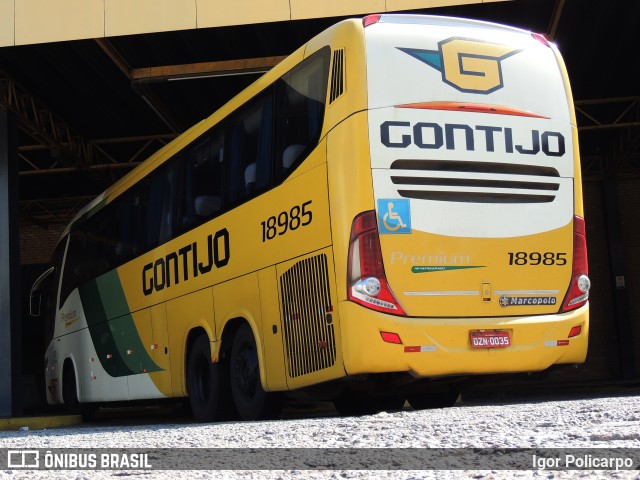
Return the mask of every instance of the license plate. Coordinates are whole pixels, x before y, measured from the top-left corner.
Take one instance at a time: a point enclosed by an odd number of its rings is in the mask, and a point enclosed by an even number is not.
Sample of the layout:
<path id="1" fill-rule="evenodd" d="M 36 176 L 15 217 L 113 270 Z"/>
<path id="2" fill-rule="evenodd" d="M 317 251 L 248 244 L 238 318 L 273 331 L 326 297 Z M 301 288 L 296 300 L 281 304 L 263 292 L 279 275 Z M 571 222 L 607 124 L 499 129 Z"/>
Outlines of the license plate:
<path id="1" fill-rule="evenodd" d="M 471 331 L 469 334 L 472 348 L 503 348 L 511 346 L 511 342 L 509 332 L 505 331 Z"/>

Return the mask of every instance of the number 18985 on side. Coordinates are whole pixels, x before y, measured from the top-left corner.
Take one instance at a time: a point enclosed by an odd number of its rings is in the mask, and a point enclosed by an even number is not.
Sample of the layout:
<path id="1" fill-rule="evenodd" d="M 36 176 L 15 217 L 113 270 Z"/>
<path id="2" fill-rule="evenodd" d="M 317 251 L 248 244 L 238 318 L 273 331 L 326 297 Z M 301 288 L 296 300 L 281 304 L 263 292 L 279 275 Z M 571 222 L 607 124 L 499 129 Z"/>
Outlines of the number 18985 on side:
<path id="1" fill-rule="evenodd" d="M 567 256 L 566 252 L 508 252 L 509 260 L 509 265 L 530 265 L 535 266 L 539 265 L 548 266 L 562 266 L 567 264 Z"/>
<path id="2" fill-rule="evenodd" d="M 289 231 L 293 231 L 308 225 L 312 222 L 313 218 L 311 207 L 312 201 L 310 200 L 299 205 L 295 205 L 288 210 L 283 211 L 276 215 L 270 217 L 265 221 L 261 221 L 262 231 L 262 241 L 272 240 L 277 236 L 281 236 L 285 234 Z"/>

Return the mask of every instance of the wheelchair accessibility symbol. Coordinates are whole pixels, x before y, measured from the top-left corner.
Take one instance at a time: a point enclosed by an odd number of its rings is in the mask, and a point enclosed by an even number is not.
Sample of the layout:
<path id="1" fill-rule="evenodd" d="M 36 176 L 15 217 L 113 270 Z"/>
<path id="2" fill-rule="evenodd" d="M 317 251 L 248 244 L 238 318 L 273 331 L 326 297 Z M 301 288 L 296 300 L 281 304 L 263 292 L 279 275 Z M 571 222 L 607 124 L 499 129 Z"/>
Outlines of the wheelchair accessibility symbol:
<path id="1" fill-rule="evenodd" d="M 410 203 L 408 199 L 378 199 L 377 204 L 378 208 L 379 228 L 380 234 L 402 234 L 411 233 Z"/>

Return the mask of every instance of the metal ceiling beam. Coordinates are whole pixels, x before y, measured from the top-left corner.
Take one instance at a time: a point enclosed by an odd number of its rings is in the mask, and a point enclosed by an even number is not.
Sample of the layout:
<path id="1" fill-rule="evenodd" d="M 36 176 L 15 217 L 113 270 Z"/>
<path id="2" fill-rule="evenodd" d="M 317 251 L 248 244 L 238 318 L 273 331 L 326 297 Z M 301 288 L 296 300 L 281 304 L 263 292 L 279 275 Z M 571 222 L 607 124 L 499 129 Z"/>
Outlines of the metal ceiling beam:
<path id="1" fill-rule="evenodd" d="M 575 102 L 575 107 L 578 123 L 578 130 L 582 132 L 597 130 L 631 128 L 635 128 L 640 126 L 640 96 L 631 96 L 627 97 L 615 97 L 611 98 L 583 100 Z"/>
<path id="2" fill-rule="evenodd" d="M 92 148 L 89 142 L 76 132 L 60 118 L 51 111 L 42 103 L 17 84 L 5 72 L 0 71 L 0 105 L 14 112 L 17 116 L 21 130 L 49 149 L 57 149 L 67 157 L 72 165 L 79 168 L 90 163 L 92 156 Z"/>
<path id="3" fill-rule="evenodd" d="M 20 217 L 33 223 L 40 226 L 44 226 L 48 222 L 67 222 L 72 219 L 80 208 L 95 198 L 95 196 L 74 196 L 76 197 L 45 198 L 26 200 L 20 201 Z"/>
<path id="4" fill-rule="evenodd" d="M 243 59 L 224 61 L 208 62 L 174 65 L 139 68 L 131 70 L 130 75 L 132 82 L 137 83 L 151 83 L 156 82 L 227 76 L 265 73 L 286 58 L 286 56 L 273 56 L 266 57 Z"/>
<path id="5" fill-rule="evenodd" d="M 584 179 L 602 179 L 608 176 L 625 177 L 638 177 L 640 173 L 640 127 L 640 96 L 632 96 L 576 101 L 576 108 L 580 134 L 586 134 L 596 131 L 619 129 L 608 151 L 597 153 L 582 157 Z"/>
<path id="6" fill-rule="evenodd" d="M 19 85 L 4 72 L 0 71 L 0 107 L 5 107 L 16 114 L 20 129 L 38 143 L 19 147 L 19 158 L 27 164 L 29 169 L 21 169 L 20 175 L 29 175 L 66 172 L 130 168 L 138 164 L 133 161 L 156 140 L 162 145 L 176 136 L 177 133 L 92 140 L 86 139 L 50 110 L 40 101 Z M 124 163 L 105 150 L 105 146 L 116 144 L 144 142 L 143 146 Z M 27 158 L 29 152 L 47 150 L 53 152 L 46 165 L 42 165 L 42 162 Z"/>
<path id="7" fill-rule="evenodd" d="M 83 166 L 83 170 L 88 172 L 95 171 L 120 170 L 134 167 L 140 163 L 138 159 L 143 156 L 148 156 L 174 138 L 176 134 L 160 134 L 154 135 L 111 138 L 90 140 L 88 144 L 93 152 L 93 160 L 91 164 Z M 42 150 L 51 150 L 50 145 L 39 144 L 23 145 L 18 148 L 19 159 L 27 165 L 19 171 L 19 176 L 27 176 L 64 173 L 68 173 L 78 170 L 74 167 L 66 166 L 53 160 L 42 166 Z M 123 154 L 122 148 L 116 153 L 109 150 L 115 146 L 130 144 L 129 153 Z"/>
<path id="8" fill-rule="evenodd" d="M 107 145 L 139 142 L 156 140 L 161 141 L 174 139 L 177 136 L 174 134 L 158 134 L 154 135 L 146 135 L 126 137 L 121 137 L 98 139 L 94 139 L 90 141 L 92 144 L 99 145 Z M 43 144 L 34 144 L 30 145 L 23 145 L 19 147 L 19 151 L 22 152 L 49 149 L 49 147 Z"/>
<path id="9" fill-rule="evenodd" d="M 71 173 L 78 170 L 74 167 L 56 167 L 52 168 L 44 169 L 24 170 L 19 172 L 19 176 L 28 176 L 50 174 Z M 92 171 L 124 169 L 131 169 L 143 162 L 129 162 L 127 163 L 103 164 L 92 165 L 86 168 L 87 170 Z"/>
<path id="10" fill-rule="evenodd" d="M 158 97 L 144 85 L 140 84 L 132 83 L 133 90 L 137 92 L 163 122 L 173 133 L 184 131 L 184 127 L 178 120 L 162 103 Z M 128 63 L 111 43 L 105 39 L 95 39 L 96 43 L 125 76 L 131 81 L 132 79 L 132 70 Z"/>
<path id="11" fill-rule="evenodd" d="M 561 17 L 565 2 L 565 0 L 556 0 L 554 8 L 547 32 L 546 38 L 551 41 L 553 41 L 556 35 L 559 22 Z"/>

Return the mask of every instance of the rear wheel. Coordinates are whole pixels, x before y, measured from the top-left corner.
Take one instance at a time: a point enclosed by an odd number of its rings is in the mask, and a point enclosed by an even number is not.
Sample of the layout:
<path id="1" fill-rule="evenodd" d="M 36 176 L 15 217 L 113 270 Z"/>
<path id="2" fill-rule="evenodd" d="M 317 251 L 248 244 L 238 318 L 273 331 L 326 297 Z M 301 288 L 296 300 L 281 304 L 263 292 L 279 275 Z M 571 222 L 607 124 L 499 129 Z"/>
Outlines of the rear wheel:
<path id="1" fill-rule="evenodd" d="M 252 420 L 275 417 L 279 412 L 281 404 L 281 395 L 270 393 L 264 391 L 261 384 L 258 358 L 256 344 L 251 327 L 245 323 L 238 330 L 234 338 L 230 359 L 230 374 L 231 390 L 237 412 L 242 420 Z"/>
<path id="2" fill-rule="evenodd" d="M 405 404 L 406 399 L 404 395 L 389 395 L 387 396 L 383 396 L 378 399 L 380 411 L 393 412 L 401 411 Z"/>
<path id="3" fill-rule="evenodd" d="M 405 403 L 405 395 L 395 395 L 375 396 L 362 392 L 352 392 L 346 391 L 333 401 L 334 406 L 340 415 L 345 416 L 355 416 L 375 414 L 381 411 L 394 412 L 402 410 Z"/>
<path id="4" fill-rule="evenodd" d="M 220 385 L 221 366 L 211 362 L 211 356 L 210 343 L 206 335 L 199 335 L 194 342 L 189 355 L 187 365 L 187 386 L 191 410 L 195 419 L 202 422 L 209 422 L 222 419 L 224 411 Z"/>
<path id="5" fill-rule="evenodd" d="M 451 391 L 432 393 L 416 394 L 408 395 L 407 399 L 410 405 L 416 410 L 429 409 L 444 408 L 453 406 L 457 400 L 460 393 L 456 390 L 451 390 Z"/>
<path id="6" fill-rule="evenodd" d="M 333 401 L 335 408 L 341 416 L 357 416 L 374 414 L 381 410 L 380 399 L 367 394 L 365 393 L 347 391 L 343 393 Z"/>

